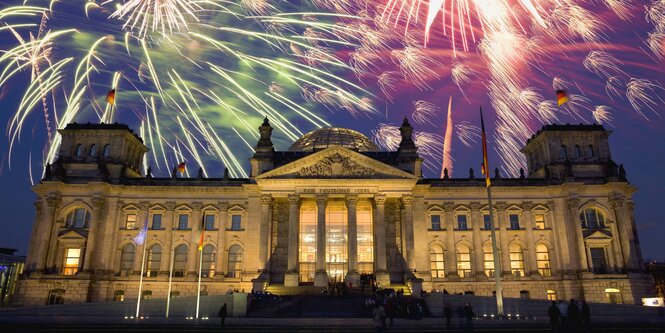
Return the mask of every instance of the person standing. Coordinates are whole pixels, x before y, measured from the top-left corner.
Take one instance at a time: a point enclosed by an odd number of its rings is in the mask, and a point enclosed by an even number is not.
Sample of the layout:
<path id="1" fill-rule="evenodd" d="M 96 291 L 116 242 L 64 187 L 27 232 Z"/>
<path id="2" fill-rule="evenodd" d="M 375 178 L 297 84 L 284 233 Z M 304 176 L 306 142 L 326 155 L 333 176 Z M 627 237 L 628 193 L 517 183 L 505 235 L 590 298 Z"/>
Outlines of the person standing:
<path id="1" fill-rule="evenodd" d="M 574 299 L 570 299 L 570 303 L 568 306 L 568 319 L 570 330 L 571 331 L 578 331 L 581 325 L 580 315 L 580 311 L 577 305 L 576 304 Z"/>
<path id="2" fill-rule="evenodd" d="M 552 305 L 550 306 L 548 310 L 548 314 L 553 333 L 554 332 L 558 332 L 560 329 L 559 316 L 560 318 L 560 312 L 555 301 L 552 301 Z"/>
<path id="3" fill-rule="evenodd" d="M 581 317 L 583 328 L 586 331 L 590 330 L 590 309 L 586 301 L 582 301 L 581 310 Z"/>
<path id="4" fill-rule="evenodd" d="M 569 326 L 568 315 L 568 306 L 565 301 L 560 300 L 558 304 L 558 310 L 559 308 L 561 322 L 560 329 L 564 331 L 568 330 Z"/>
<path id="5" fill-rule="evenodd" d="M 221 326 L 224 326 L 225 324 L 225 318 L 227 317 L 228 313 L 227 309 L 227 305 L 228 304 L 224 303 L 219 312 L 218 315 L 220 317 L 221 321 Z"/>
<path id="6" fill-rule="evenodd" d="M 468 303 L 466 303 L 464 307 L 464 313 L 466 320 L 465 329 L 468 333 L 474 330 L 473 323 L 473 318 L 475 317 L 475 313 L 473 311 L 472 306 Z"/>
<path id="7" fill-rule="evenodd" d="M 379 333 L 383 332 L 384 327 L 385 315 L 385 311 L 383 307 L 379 304 L 377 302 L 373 311 L 373 321 L 376 332 Z"/>
<path id="8" fill-rule="evenodd" d="M 452 310 L 450 304 L 451 303 L 446 303 L 443 310 L 443 314 L 446 320 L 446 329 L 450 330 L 451 324 Z"/>

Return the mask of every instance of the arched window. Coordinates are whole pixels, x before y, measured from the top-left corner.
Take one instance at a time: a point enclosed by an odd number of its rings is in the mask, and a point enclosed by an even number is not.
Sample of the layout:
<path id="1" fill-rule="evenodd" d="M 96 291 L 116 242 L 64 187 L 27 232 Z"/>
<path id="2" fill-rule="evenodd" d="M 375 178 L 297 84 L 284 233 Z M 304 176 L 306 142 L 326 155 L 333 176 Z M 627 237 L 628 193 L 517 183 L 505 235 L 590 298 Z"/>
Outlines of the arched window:
<path id="1" fill-rule="evenodd" d="M 590 157 L 594 157 L 594 152 L 593 147 L 594 146 L 590 145 L 588 147 L 588 156 Z"/>
<path id="2" fill-rule="evenodd" d="M 458 275 L 461 277 L 471 277 L 471 256 L 469 248 L 466 245 L 460 244 L 457 249 L 457 265 Z"/>
<path id="3" fill-rule="evenodd" d="M 204 246 L 202 250 L 202 267 L 201 269 L 203 277 L 213 277 L 215 272 L 215 268 L 216 254 L 215 247 L 209 244 Z"/>
<path id="4" fill-rule="evenodd" d="M 237 245 L 233 245 L 229 248 L 228 259 L 228 266 L 227 275 L 228 277 L 239 278 L 242 272 L 242 265 L 243 255 L 242 246 L 235 244 Z"/>
<path id="5" fill-rule="evenodd" d="M 566 147 L 565 145 L 561 145 L 558 158 L 561 160 L 563 160 L 567 159 L 567 152 Z"/>
<path id="6" fill-rule="evenodd" d="M 118 302 L 123 302 L 124 300 L 124 291 L 122 290 L 116 290 L 114 293 L 114 297 L 113 301 Z"/>
<path id="7" fill-rule="evenodd" d="M 188 252 L 188 248 L 185 244 L 181 244 L 175 248 L 174 253 L 175 253 L 174 260 L 174 264 L 173 275 L 177 277 L 181 277 L 185 275 L 187 267 Z"/>
<path id="8" fill-rule="evenodd" d="M 160 266 L 161 262 L 162 248 L 160 244 L 153 244 L 149 249 L 148 253 L 148 257 L 146 271 L 146 276 L 151 277 L 157 276 Z"/>
<path id="9" fill-rule="evenodd" d="M 580 223 L 582 228 L 591 229 L 601 229 L 605 228 L 605 220 L 604 216 L 600 210 L 596 208 L 588 208 L 580 213 Z"/>
<path id="10" fill-rule="evenodd" d="M 89 228 L 90 219 L 91 215 L 89 211 L 84 208 L 76 208 L 67 215 L 65 223 L 65 228 Z"/>
<path id="11" fill-rule="evenodd" d="M 541 276 L 547 277 L 551 276 L 551 268 L 549 255 L 549 251 L 546 245 L 542 244 L 536 245 L 536 249 L 537 267 L 539 272 Z"/>
<path id="12" fill-rule="evenodd" d="M 102 156 L 105 157 L 110 157 L 110 145 L 108 144 L 106 145 L 105 145 L 102 152 Z"/>
<path id="13" fill-rule="evenodd" d="M 122 249 L 120 263 L 120 267 L 121 275 L 131 275 L 133 271 L 133 267 L 136 249 L 135 251 L 135 245 L 130 243 L 125 245 Z"/>
<path id="14" fill-rule="evenodd" d="M 49 295 L 47 303 L 48 305 L 57 304 L 63 304 L 64 302 L 64 298 L 65 290 L 63 289 L 53 289 L 49 291 Z"/>
<path id="15" fill-rule="evenodd" d="M 483 257 L 484 271 L 485 275 L 489 277 L 493 277 L 494 275 L 495 270 L 494 265 L 494 259 L 493 252 L 491 244 L 488 243 L 482 248 L 483 252 Z"/>
<path id="16" fill-rule="evenodd" d="M 75 152 L 75 156 L 78 157 L 82 157 L 83 155 L 83 148 L 81 144 L 80 144 L 78 145 L 77 146 Z"/>
<path id="17" fill-rule="evenodd" d="M 518 243 L 514 243 L 509 246 L 510 255 L 510 259 L 511 273 L 515 276 L 525 276 L 524 263 L 522 247 Z"/>
<path id="18" fill-rule="evenodd" d="M 575 153 L 574 157 L 577 158 L 581 158 L 581 151 L 579 145 L 575 145 L 574 148 L 574 155 Z"/>
<path id="19" fill-rule="evenodd" d="M 437 245 L 430 246 L 430 266 L 431 276 L 434 278 L 441 278 L 445 277 L 445 273 L 444 268 L 445 270 L 444 259 L 444 252 L 441 246 Z"/>
<path id="20" fill-rule="evenodd" d="M 92 144 L 94 145 L 91 145 L 89 152 L 89 156 L 94 157 L 98 156 L 97 155 L 97 148 L 96 144 Z"/>

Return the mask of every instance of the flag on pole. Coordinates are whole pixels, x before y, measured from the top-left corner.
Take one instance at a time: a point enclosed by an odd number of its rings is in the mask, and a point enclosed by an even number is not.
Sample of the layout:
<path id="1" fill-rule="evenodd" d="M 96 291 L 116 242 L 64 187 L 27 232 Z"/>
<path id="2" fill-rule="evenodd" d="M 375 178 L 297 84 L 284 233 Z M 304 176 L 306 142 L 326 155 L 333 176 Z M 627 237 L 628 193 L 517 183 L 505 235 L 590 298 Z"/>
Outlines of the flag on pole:
<path id="1" fill-rule="evenodd" d="M 482 173 L 485 175 L 486 183 L 486 187 L 490 187 L 491 183 L 489 173 L 490 173 L 488 164 L 487 143 L 484 125 L 483 115 L 482 112 L 482 108 L 480 108 L 481 125 L 482 139 L 483 160 L 481 168 Z"/>
<path id="2" fill-rule="evenodd" d="M 110 105 L 114 106 L 115 102 L 115 97 L 116 89 L 114 88 L 107 93 L 106 100 Z"/>
<path id="3" fill-rule="evenodd" d="M 180 163 L 177 167 L 178 172 L 181 172 L 179 173 L 184 174 L 185 170 L 185 162 L 181 162 L 183 163 Z"/>
<path id="4" fill-rule="evenodd" d="M 202 214 L 201 228 L 201 232 L 200 239 L 198 245 L 198 251 L 202 251 L 203 247 L 204 236 L 205 228 L 205 219 L 206 215 L 204 214 Z"/>
<path id="5" fill-rule="evenodd" d="M 557 101 L 557 105 L 560 106 L 569 101 L 569 97 L 566 90 L 556 90 Z"/>
<path id="6" fill-rule="evenodd" d="M 134 242 L 138 245 L 142 245 L 145 241 L 147 235 L 148 223 L 148 219 L 147 217 L 142 228 L 134 239 L 133 238 Z"/>

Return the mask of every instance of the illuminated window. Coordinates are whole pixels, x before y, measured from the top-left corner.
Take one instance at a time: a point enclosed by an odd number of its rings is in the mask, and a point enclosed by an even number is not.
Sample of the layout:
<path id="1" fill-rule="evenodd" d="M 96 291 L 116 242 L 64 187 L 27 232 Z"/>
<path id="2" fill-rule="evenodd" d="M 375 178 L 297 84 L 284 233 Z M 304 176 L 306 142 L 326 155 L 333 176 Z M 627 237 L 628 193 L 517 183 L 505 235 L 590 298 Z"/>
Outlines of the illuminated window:
<path id="1" fill-rule="evenodd" d="M 348 270 L 348 247 L 347 234 L 348 236 L 347 226 L 348 212 L 344 201 L 334 201 L 330 200 L 327 205 L 326 210 L 326 223 L 325 227 L 326 233 L 326 268 L 329 278 L 342 282 Z"/>
<path id="2" fill-rule="evenodd" d="M 554 290 L 547 290 L 547 299 L 550 301 L 556 301 L 557 299 L 557 292 Z"/>
<path id="3" fill-rule="evenodd" d="M 468 230 L 467 217 L 465 214 L 459 214 L 461 215 L 457 215 L 457 225 L 459 230 Z"/>
<path id="4" fill-rule="evenodd" d="M 605 290 L 607 298 L 609 303 L 614 304 L 623 304 L 623 300 L 622 295 L 620 290 L 615 288 L 606 288 Z"/>
<path id="5" fill-rule="evenodd" d="M 242 224 L 242 215 L 238 214 L 233 214 L 231 217 L 231 230 L 241 230 Z"/>
<path id="6" fill-rule="evenodd" d="M 156 213 L 152 215 L 152 225 L 151 229 L 156 230 L 160 230 L 162 227 L 162 214 L 160 213 Z"/>
<path id="7" fill-rule="evenodd" d="M 229 248 L 228 261 L 228 266 L 227 277 L 235 278 L 239 278 L 241 276 L 242 270 L 243 253 L 242 249 L 240 245 L 235 244 Z"/>
<path id="8" fill-rule="evenodd" d="M 520 229 L 519 216 L 518 214 L 509 214 L 510 229 L 514 230 L 518 230 Z"/>
<path id="9" fill-rule="evenodd" d="M 442 230 L 441 229 L 441 215 L 432 215 L 430 216 L 431 224 L 431 230 L 438 231 Z"/>
<path id="10" fill-rule="evenodd" d="M 174 251 L 173 276 L 178 277 L 182 277 L 186 274 L 188 255 L 188 247 L 182 243 L 181 245 L 177 246 Z"/>
<path id="11" fill-rule="evenodd" d="M 471 277 L 471 256 L 469 248 L 465 245 L 459 245 L 457 251 L 457 269 L 459 277 Z"/>
<path id="12" fill-rule="evenodd" d="M 373 255 L 374 253 L 372 207 L 369 202 L 360 201 L 357 205 L 357 239 L 358 269 L 359 273 L 373 273 L 374 259 Z"/>
<path id="13" fill-rule="evenodd" d="M 534 217 L 535 221 L 535 225 L 536 229 L 545 229 L 545 215 L 543 214 L 535 214 Z"/>
<path id="14" fill-rule="evenodd" d="M 114 293 L 114 297 L 113 301 L 118 302 L 123 302 L 124 300 L 124 291 L 122 290 L 116 290 Z"/>
<path id="15" fill-rule="evenodd" d="M 433 278 L 445 278 L 444 252 L 440 245 L 433 245 L 430 249 L 429 254 L 430 252 L 430 271 Z"/>
<path id="16" fill-rule="evenodd" d="M 510 254 L 510 259 L 511 273 L 515 276 L 525 276 L 524 266 L 523 251 L 521 246 L 515 243 L 514 243 L 509 246 Z"/>
<path id="17" fill-rule="evenodd" d="M 595 208 L 588 208 L 580 213 L 580 221 L 582 228 L 593 229 L 601 229 L 605 228 L 605 220 L 604 216 L 601 211 Z"/>
<path id="18" fill-rule="evenodd" d="M 137 215 L 136 213 L 128 213 L 126 216 L 126 220 L 125 229 L 129 230 L 134 229 L 136 229 Z"/>
<path id="19" fill-rule="evenodd" d="M 148 253 L 148 257 L 146 271 L 146 276 L 151 277 L 157 276 L 160 268 L 162 251 L 162 247 L 158 244 L 153 244 L 149 249 Z"/>
<path id="20" fill-rule="evenodd" d="M 214 213 L 210 212 L 205 214 L 205 230 L 214 230 L 215 228 L 215 217 Z"/>
<path id="21" fill-rule="evenodd" d="M 209 244 L 204 246 L 202 250 L 202 264 L 201 268 L 203 277 L 213 277 L 215 273 L 215 268 L 216 254 L 215 247 Z"/>
<path id="22" fill-rule="evenodd" d="M 309 201 L 303 201 L 301 205 L 300 212 L 299 251 L 299 266 L 300 282 L 313 282 L 315 271 L 316 255 L 317 251 L 316 246 L 316 236 L 317 210 L 316 203 Z"/>
<path id="23" fill-rule="evenodd" d="M 494 267 L 494 258 L 491 244 L 486 243 L 483 247 L 483 258 L 484 272 L 486 276 L 490 277 L 494 277 L 495 268 Z"/>
<path id="24" fill-rule="evenodd" d="M 90 220 L 91 214 L 84 208 L 76 208 L 71 212 L 67 215 L 65 225 L 66 228 L 85 228 L 89 227 Z"/>
<path id="25" fill-rule="evenodd" d="M 189 215 L 185 213 L 178 215 L 178 229 L 181 230 L 187 230 L 188 228 L 188 221 Z"/>
<path id="26" fill-rule="evenodd" d="M 547 277 L 551 276 L 551 270 L 549 254 L 548 247 L 543 244 L 537 244 L 536 249 L 537 267 L 540 275 Z"/>
<path id="27" fill-rule="evenodd" d="M 77 273 L 79 269 L 79 264 L 81 252 L 81 248 L 70 248 L 66 250 L 66 255 L 64 268 L 63 275 L 73 275 Z"/>
<path id="28" fill-rule="evenodd" d="M 135 246 L 132 244 L 126 244 L 122 249 L 120 261 L 120 267 L 121 275 L 131 275 L 133 270 L 134 261 L 135 253 Z"/>

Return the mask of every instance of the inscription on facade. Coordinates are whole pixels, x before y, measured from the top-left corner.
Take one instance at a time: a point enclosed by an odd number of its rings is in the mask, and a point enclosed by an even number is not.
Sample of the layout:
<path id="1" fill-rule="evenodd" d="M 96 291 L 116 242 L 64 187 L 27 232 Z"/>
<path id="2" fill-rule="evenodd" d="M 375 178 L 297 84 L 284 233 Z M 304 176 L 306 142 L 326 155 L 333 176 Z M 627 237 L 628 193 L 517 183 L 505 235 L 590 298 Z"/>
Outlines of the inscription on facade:
<path id="1" fill-rule="evenodd" d="M 351 194 L 374 193 L 378 192 L 376 187 L 362 187 L 358 188 L 338 187 L 333 187 L 331 188 L 298 188 L 296 192 L 303 194 Z"/>

